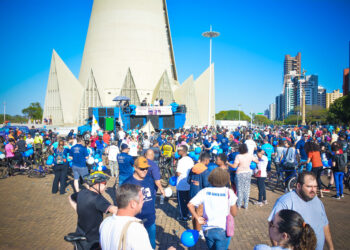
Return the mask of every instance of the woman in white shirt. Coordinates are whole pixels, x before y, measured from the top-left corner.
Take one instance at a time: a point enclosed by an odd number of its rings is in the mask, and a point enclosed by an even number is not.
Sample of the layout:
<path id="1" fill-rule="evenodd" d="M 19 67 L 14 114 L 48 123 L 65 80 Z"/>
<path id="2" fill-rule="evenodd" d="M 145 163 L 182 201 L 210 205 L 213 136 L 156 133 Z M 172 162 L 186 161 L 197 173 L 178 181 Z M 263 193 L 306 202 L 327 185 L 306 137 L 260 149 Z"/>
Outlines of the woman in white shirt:
<path id="1" fill-rule="evenodd" d="M 209 174 L 208 180 L 212 187 L 205 188 L 198 192 L 196 196 L 192 198 L 188 204 L 188 208 L 192 215 L 202 226 L 207 245 L 209 249 L 227 249 L 230 242 L 230 237 L 226 236 L 226 218 L 229 213 L 233 216 L 236 216 L 237 212 L 237 207 L 236 205 L 237 197 L 232 190 L 226 187 L 229 183 L 230 177 L 226 170 L 220 168 L 216 168 Z M 197 207 L 203 203 L 203 218 L 196 213 L 195 207 Z"/>
<path id="2" fill-rule="evenodd" d="M 261 149 L 260 148 L 257 152 L 257 154 L 259 162 L 257 165 L 257 167 L 255 170 L 255 175 L 257 179 L 258 190 L 259 192 L 258 198 L 258 202 L 255 203 L 256 205 L 261 206 L 265 204 L 267 204 L 266 195 L 265 181 L 267 176 L 267 171 L 266 171 L 268 163 L 268 159 L 266 155 L 265 156 L 265 151 Z"/>
<path id="3" fill-rule="evenodd" d="M 131 139 L 128 144 L 130 149 L 129 154 L 130 155 L 134 158 L 136 158 L 138 155 L 138 143 L 135 137 L 133 136 L 131 136 Z"/>

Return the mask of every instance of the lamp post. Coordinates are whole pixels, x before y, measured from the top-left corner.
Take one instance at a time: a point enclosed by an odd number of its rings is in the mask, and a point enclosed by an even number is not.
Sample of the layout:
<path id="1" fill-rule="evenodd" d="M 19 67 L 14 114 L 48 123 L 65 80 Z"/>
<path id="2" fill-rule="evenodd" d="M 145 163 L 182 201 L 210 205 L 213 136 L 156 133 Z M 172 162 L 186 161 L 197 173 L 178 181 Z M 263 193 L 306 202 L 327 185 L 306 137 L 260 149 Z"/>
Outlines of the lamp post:
<path id="1" fill-rule="evenodd" d="M 307 70 L 303 70 L 304 80 L 304 87 L 302 84 L 302 121 L 301 125 L 305 126 L 306 124 L 306 120 L 305 122 L 306 116 L 306 106 L 305 93 L 306 77 L 305 75 L 306 71 Z"/>
<path id="2" fill-rule="evenodd" d="M 209 101 L 208 108 L 208 128 L 211 124 L 211 83 L 212 85 L 211 79 L 212 81 L 211 77 L 212 73 L 210 72 L 212 71 L 211 69 L 212 51 L 212 38 L 217 37 L 221 34 L 218 32 L 212 31 L 212 27 L 210 24 L 210 30 L 211 31 L 205 32 L 201 35 L 208 38 L 210 38 L 210 54 L 209 63 L 210 61 L 209 68 L 209 96 L 208 103 Z"/>

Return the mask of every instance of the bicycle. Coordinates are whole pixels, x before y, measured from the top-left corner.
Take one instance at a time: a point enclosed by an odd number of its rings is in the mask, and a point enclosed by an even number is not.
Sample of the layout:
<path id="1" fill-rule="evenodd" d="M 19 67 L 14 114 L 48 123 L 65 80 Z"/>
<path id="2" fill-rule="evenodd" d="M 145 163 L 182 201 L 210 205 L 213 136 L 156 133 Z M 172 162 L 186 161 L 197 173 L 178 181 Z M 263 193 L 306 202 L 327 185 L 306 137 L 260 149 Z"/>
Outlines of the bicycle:
<path id="1" fill-rule="evenodd" d="M 44 178 L 48 172 L 48 171 L 46 167 L 43 168 L 40 164 L 39 168 L 33 168 L 27 171 L 29 172 L 27 173 L 29 178 Z"/>
<path id="2" fill-rule="evenodd" d="M 4 179 L 8 177 L 9 175 L 9 168 L 6 161 L 5 155 L 1 154 L 3 155 L 0 155 L 4 157 L 0 157 L 0 179 Z"/>
<path id="3" fill-rule="evenodd" d="M 8 173 L 8 176 L 13 176 L 23 174 L 21 175 L 26 175 L 31 168 L 32 170 L 32 161 L 27 157 L 25 157 L 22 153 L 21 159 L 19 159 L 7 158 L 6 161 Z M 22 166 L 20 165 L 23 164 Z"/>
<path id="4" fill-rule="evenodd" d="M 173 158 L 161 157 L 160 156 L 159 165 L 159 166 L 161 177 L 160 181 L 162 186 L 165 188 L 166 187 L 169 185 L 169 179 L 173 176 L 175 175 L 174 165 L 173 162 Z"/>
<path id="5" fill-rule="evenodd" d="M 84 236 L 78 233 L 74 232 L 75 233 L 69 233 L 68 235 L 64 236 L 64 240 L 73 244 L 75 250 L 84 250 L 88 249 L 91 250 L 96 249 L 100 249 L 98 241 L 94 242 L 87 242 L 87 238 Z"/>
<path id="6" fill-rule="evenodd" d="M 289 169 L 285 169 L 277 164 L 279 163 L 274 163 L 276 167 L 276 173 L 271 175 L 270 180 L 271 183 L 272 181 L 272 185 L 269 185 L 271 189 L 271 191 L 273 191 L 277 188 L 281 188 L 283 190 L 291 191 L 296 188 L 298 173 L 299 172 L 300 172 L 301 167 L 306 165 L 306 163 L 302 162 L 293 168 Z M 274 183 L 273 179 L 275 178 L 277 179 Z"/>

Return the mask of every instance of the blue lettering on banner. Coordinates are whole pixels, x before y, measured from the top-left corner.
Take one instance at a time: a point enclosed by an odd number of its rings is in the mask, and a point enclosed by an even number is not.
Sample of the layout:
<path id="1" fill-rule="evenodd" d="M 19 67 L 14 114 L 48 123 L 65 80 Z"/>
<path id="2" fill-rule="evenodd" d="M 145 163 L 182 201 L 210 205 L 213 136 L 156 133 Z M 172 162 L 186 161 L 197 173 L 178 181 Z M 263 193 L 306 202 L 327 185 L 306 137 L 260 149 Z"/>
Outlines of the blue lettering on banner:
<path id="1" fill-rule="evenodd" d="M 218 193 L 210 192 L 206 192 L 207 195 L 212 196 L 216 196 L 223 197 L 227 195 L 224 193 Z"/>

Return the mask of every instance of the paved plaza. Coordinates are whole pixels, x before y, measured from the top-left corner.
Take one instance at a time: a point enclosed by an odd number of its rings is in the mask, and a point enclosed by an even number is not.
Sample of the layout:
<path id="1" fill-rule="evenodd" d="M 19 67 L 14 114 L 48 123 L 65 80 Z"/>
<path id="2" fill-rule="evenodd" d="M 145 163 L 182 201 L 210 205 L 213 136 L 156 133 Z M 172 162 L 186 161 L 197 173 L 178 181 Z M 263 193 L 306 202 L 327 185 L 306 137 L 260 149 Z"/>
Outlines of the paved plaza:
<path id="1" fill-rule="evenodd" d="M 72 187 L 69 186 L 65 195 L 51 195 L 51 189 L 53 174 L 41 179 L 32 179 L 25 176 L 17 176 L 0 180 L 0 205 L 1 209 L 0 228 L 0 249 L 72 249 L 72 245 L 63 240 L 63 236 L 75 230 L 77 217 L 74 211 L 68 203 L 68 195 L 72 193 Z M 241 209 L 235 219 L 235 233 L 230 245 L 230 249 L 252 249 L 258 243 L 269 243 L 267 224 L 267 218 L 275 201 L 283 192 L 272 192 L 268 190 L 267 193 L 269 204 L 263 207 L 257 207 L 250 203 L 248 210 Z M 341 200 L 335 200 L 330 197 L 333 193 L 326 194 L 323 200 L 327 213 L 334 242 L 335 249 L 349 249 L 350 241 L 350 215 L 349 211 L 350 201 L 350 193 L 348 188 L 345 192 L 345 198 Z M 191 223 L 180 223 L 173 219 L 177 217 L 176 200 L 172 198 L 163 205 L 157 204 L 157 243 L 158 249 L 165 249 L 171 245 L 179 249 L 186 249 L 180 243 L 181 233 L 186 229 L 191 227 Z M 105 197 L 111 201 L 114 191 L 110 182 Z M 257 198 L 257 187 L 253 183 L 251 193 L 251 202 Z M 200 240 L 193 249 L 207 249 L 204 241 Z"/>

